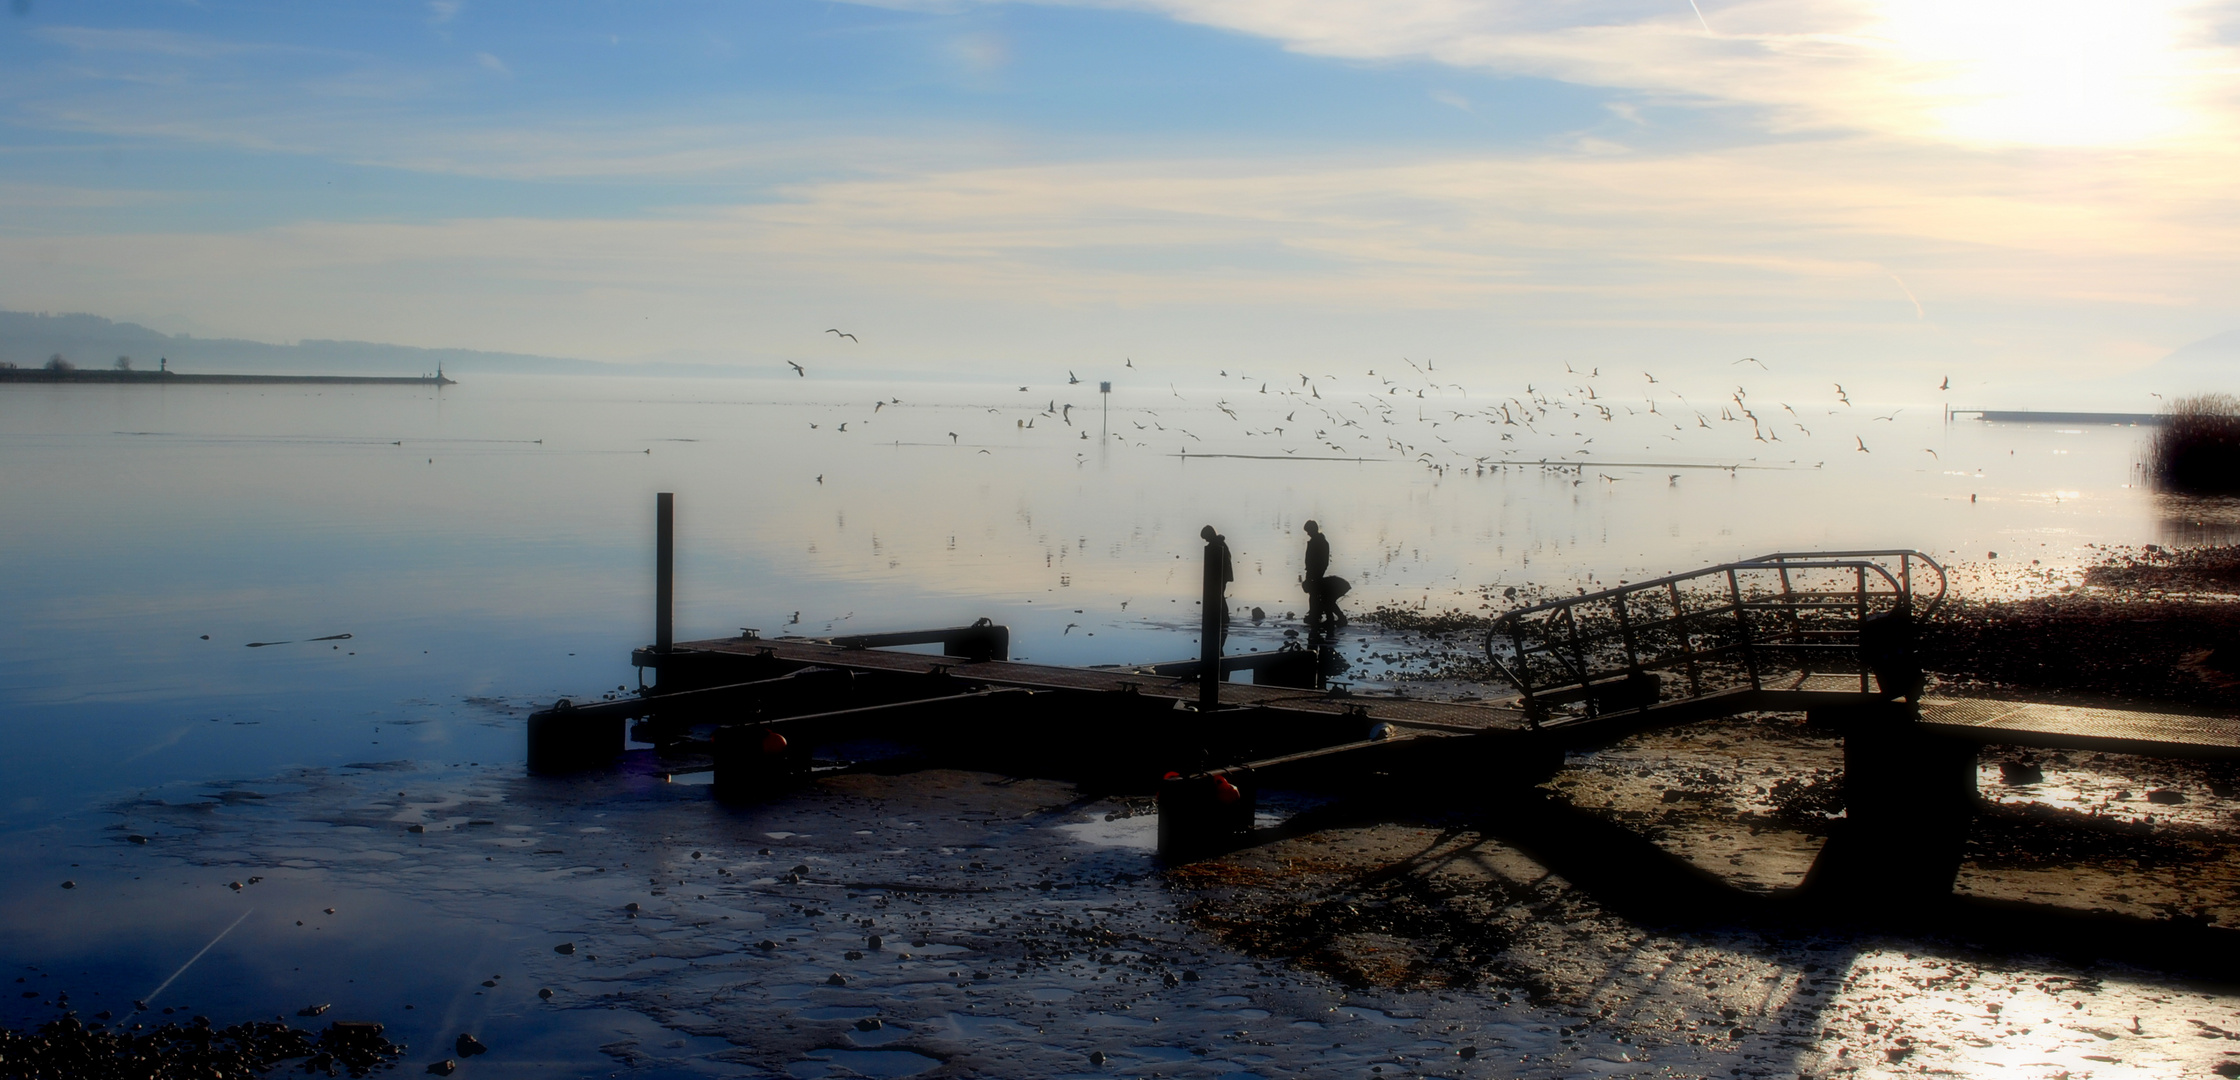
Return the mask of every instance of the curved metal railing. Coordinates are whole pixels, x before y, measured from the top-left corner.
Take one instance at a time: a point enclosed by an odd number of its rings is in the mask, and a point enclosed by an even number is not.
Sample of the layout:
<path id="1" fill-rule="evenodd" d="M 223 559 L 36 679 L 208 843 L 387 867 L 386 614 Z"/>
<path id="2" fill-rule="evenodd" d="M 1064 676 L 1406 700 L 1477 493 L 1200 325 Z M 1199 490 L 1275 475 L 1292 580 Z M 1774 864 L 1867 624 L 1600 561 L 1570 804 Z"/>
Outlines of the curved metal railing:
<path id="1" fill-rule="evenodd" d="M 1939 607 L 1949 588 L 1944 568 L 1924 552 L 1902 549 L 1817 552 L 1781 552 L 1518 608 L 1497 618 L 1486 636 L 1487 658 L 1523 695 L 1525 710 L 1538 721 L 1567 706 L 1587 717 L 1642 708 L 1660 701 L 1777 685 L 1790 690 L 1825 683 L 1835 675 L 1862 694 L 1897 695 L 1911 688 L 1886 685 L 1875 674 L 1878 656 L 1898 640 L 1910 651 L 1910 626 Z"/>

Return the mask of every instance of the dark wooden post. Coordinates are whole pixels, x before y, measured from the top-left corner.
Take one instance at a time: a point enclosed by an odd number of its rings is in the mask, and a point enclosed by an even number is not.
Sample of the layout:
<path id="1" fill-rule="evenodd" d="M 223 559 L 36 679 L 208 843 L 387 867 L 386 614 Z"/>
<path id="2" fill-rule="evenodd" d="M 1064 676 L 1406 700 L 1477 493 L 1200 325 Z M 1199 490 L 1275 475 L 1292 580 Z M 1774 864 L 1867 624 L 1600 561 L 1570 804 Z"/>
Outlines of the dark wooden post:
<path id="1" fill-rule="evenodd" d="M 1918 703 L 1894 701 L 1811 712 L 1811 722 L 1833 726 L 1842 733 L 1845 745 L 1845 820 L 1823 849 L 1803 884 L 1837 904 L 1921 903 L 1949 897 L 1962 861 L 1978 795 L 1976 788 L 1977 749 L 1973 744 L 1922 733 L 1917 729 Z"/>
<path id="2" fill-rule="evenodd" d="M 1217 535 L 1206 542 L 1202 595 L 1201 663 L 1199 704 L 1201 711 L 1210 713 L 1218 707 L 1218 691 L 1220 680 L 1221 637 L 1225 613 L 1224 583 L 1222 575 L 1221 546 L 1226 542 Z"/>
<path id="3" fill-rule="evenodd" d="M 656 596 L 656 651 L 662 653 L 671 651 L 673 640 L 674 532 L 674 494 L 669 492 L 657 493 L 657 573 Z"/>

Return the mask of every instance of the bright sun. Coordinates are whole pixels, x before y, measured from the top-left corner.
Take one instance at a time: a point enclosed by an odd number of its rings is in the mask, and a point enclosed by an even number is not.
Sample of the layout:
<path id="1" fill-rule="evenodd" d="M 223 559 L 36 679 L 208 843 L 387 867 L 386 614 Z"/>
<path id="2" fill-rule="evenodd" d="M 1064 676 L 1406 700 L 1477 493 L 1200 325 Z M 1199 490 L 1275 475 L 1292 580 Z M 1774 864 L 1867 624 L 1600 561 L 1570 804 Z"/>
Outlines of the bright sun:
<path id="1" fill-rule="evenodd" d="M 2073 0 L 1889 0 L 1879 32 L 1909 73 L 1912 92 L 1926 99 L 1927 111 L 1950 135 L 1971 142 L 2071 145 L 2137 142 L 2176 134 L 2188 126 L 2193 104 L 2223 72 L 2212 68 L 2206 50 L 2196 50 L 2192 5 L 2158 0 L 2113 3 Z"/>

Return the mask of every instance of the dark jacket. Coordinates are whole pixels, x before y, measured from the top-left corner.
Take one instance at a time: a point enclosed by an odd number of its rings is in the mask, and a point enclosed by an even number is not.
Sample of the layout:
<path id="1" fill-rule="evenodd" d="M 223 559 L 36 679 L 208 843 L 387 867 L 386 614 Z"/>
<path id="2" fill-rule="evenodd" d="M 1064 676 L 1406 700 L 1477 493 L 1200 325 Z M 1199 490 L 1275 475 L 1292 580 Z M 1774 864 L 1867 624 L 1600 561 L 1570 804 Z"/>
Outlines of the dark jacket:
<path id="1" fill-rule="evenodd" d="M 1225 586 L 1235 581 L 1231 554 L 1224 535 L 1217 535 L 1207 545 L 1210 561 L 1217 562 L 1218 568 L 1219 582 Z"/>

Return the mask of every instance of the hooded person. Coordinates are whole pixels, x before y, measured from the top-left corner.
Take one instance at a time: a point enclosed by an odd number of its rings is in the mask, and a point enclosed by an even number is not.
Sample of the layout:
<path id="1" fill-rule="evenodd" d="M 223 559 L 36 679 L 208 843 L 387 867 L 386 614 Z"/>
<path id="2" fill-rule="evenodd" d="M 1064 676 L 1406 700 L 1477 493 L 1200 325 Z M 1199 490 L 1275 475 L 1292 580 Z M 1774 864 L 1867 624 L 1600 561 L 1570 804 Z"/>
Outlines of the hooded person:
<path id="1" fill-rule="evenodd" d="M 1302 527 L 1309 537 L 1306 547 L 1305 570 L 1301 585 L 1309 597 L 1308 621 L 1310 629 L 1322 627 L 1325 622 L 1338 626 L 1346 625 L 1347 619 L 1337 605 L 1337 599 L 1350 589 L 1343 580 L 1329 576 L 1330 547 L 1327 537 L 1323 535 L 1316 521 L 1307 520 Z"/>
<path id="2" fill-rule="evenodd" d="M 1202 528 L 1200 536 L 1206 543 L 1205 554 L 1206 596 L 1224 598 L 1220 604 L 1222 635 L 1225 640 L 1230 616 L 1225 601 L 1228 586 L 1234 581 L 1233 561 L 1225 536 L 1217 532 L 1210 524 Z"/>

